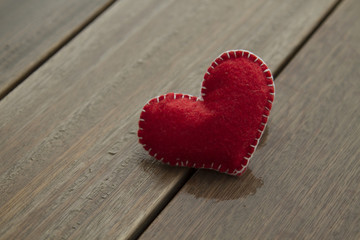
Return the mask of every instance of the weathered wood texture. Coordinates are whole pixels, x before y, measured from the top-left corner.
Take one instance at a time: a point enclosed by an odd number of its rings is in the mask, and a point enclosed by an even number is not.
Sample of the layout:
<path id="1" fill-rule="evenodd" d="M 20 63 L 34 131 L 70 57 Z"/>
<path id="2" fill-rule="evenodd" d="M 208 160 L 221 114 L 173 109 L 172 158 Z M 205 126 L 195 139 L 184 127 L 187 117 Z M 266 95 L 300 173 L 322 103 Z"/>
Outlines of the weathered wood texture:
<path id="1" fill-rule="evenodd" d="M 85 0 L 69 1 L 47 0 L 4 0 L 0 2 L 0 98 L 4 96 L 7 92 L 57 49 L 61 46 L 76 32 L 86 24 L 113 1 L 107 0 Z"/>
<path id="2" fill-rule="evenodd" d="M 277 92 L 265 143 L 255 154 L 250 167 L 252 171 L 239 179 L 208 171 L 198 171 L 167 206 L 140 239 L 360 239 L 360 124 L 360 113 L 359 109 L 360 97 L 360 19 L 359 14 L 360 2 L 355 0 L 343 2 L 335 12 L 315 34 L 289 65 L 280 75 L 276 81 Z"/>
<path id="3" fill-rule="evenodd" d="M 112 7 L 0 102 L 0 197 L 0 239 L 18 238 L 39 239 L 49 238 L 94 239 L 128 238 L 137 235 L 187 176 L 189 169 L 169 167 L 152 161 L 137 142 L 136 134 L 138 117 L 142 106 L 149 98 L 168 91 L 184 92 L 198 94 L 202 77 L 211 60 L 224 50 L 239 48 L 246 48 L 262 56 L 273 69 L 277 69 L 335 3 L 331 0 L 311 1 L 239 1 L 235 0 L 223 2 L 212 0 L 203 0 L 194 5 L 192 0 L 180 1 L 137 1 L 123 0 L 115 3 Z"/>

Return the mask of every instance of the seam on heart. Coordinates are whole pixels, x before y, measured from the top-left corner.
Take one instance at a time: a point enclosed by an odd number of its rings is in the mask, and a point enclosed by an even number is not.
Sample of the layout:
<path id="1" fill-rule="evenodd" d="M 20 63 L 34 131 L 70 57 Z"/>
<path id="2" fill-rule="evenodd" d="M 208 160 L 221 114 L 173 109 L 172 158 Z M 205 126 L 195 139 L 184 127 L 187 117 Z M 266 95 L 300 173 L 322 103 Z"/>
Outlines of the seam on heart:
<path id="1" fill-rule="evenodd" d="M 241 169 L 235 169 L 229 173 L 229 168 L 224 171 L 221 171 L 221 164 L 214 168 L 214 162 L 209 163 L 206 167 L 204 163 L 200 166 L 196 166 L 196 163 L 192 163 L 187 160 L 182 162 L 180 158 L 176 158 L 176 162 L 175 166 L 179 166 L 197 168 L 210 169 L 214 170 L 231 175 L 235 175 L 239 176 L 243 174 L 249 164 L 251 158 L 257 147 L 262 136 L 267 123 L 270 112 L 275 94 L 275 86 L 273 77 L 270 70 L 262 59 L 249 51 L 243 50 L 230 50 L 219 55 L 211 64 L 204 76 L 204 80 L 202 81 L 201 88 L 200 97 L 196 97 L 188 94 L 176 93 L 169 93 L 155 97 L 149 100 L 145 105 L 149 105 L 154 102 L 158 103 L 162 100 L 166 99 L 167 96 L 172 95 L 175 100 L 180 96 L 180 98 L 187 98 L 191 100 L 200 101 L 204 101 L 204 97 L 206 96 L 206 91 L 207 89 L 204 85 L 205 82 L 209 77 L 214 69 L 218 66 L 224 62 L 231 59 L 243 57 L 247 58 L 258 64 L 263 71 L 264 75 L 267 80 L 267 86 L 272 87 L 271 91 L 269 93 L 269 97 L 266 101 L 270 104 L 264 107 L 264 112 L 262 115 L 263 118 L 257 130 L 260 135 L 254 139 L 254 142 L 249 146 L 252 150 L 248 152 L 246 156 L 242 157 L 246 160 L 246 164 L 240 164 Z M 142 117 L 142 113 L 146 111 L 143 108 L 142 111 L 139 122 L 139 131 L 138 135 L 140 144 L 142 144 L 145 150 L 149 152 L 149 155 L 153 156 L 158 160 L 166 164 L 171 165 L 170 162 L 166 162 L 163 157 L 159 157 L 158 153 L 152 151 L 152 148 L 149 148 L 146 144 L 142 143 L 142 132 L 144 129 L 140 127 L 141 123 L 146 120 Z"/>
<path id="2" fill-rule="evenodd" d="M 202 169 L 207 169 L 214 170 L 231 175 L 235 175 L 240 176 L 246 169 L 246 167 L 243 167 L 243 164 L 241 169 L 234 169 L 233 172 L 229 173 L 229 168 L 224 171 L 220 171 L 222 164 L 220 164 L 216 167 L 214 167 L 214 162 L 211 162 L 210 167 L 206 167 L 205 164 L 200 165 L 202 166 L 197 166 L 196 163 L 190 163 L 188 160 L 180 161 L 180 158 L 176 158 L 176 162 L 175 166 L 188 167 Z M 189 94 L 175 93 L 166 93 L 168 94 L 160 95 L 149 100 L 145 105 L 151 105 L 152 101 L 158 103 L 163 100 L 169 95 L 175 94 L 174 95 L 173 99 L 178 99 L 178 95 L 181 98 L 187 98 L 191 100 L 198 101 L 199 101 L 199 98 Z M 142 144 L 140 140 L 140 142 L 140 143 L 149 154 L 158 160 L 165 164 L 170 165 L 171 165 L 170 162 L 166 162 L 163 157 L 159 157 L 158 153 L 154 152 L 152 148 L 148 148 L 147 144 Z M 140 126 L 140 122 L 145 122 L 145 119 L 140 117 L 139 124 Z M 138 136 L 139 140 L 143 139 L 140 135 L 139 137 Z M 139 130 L 143 131 L 143 128 L 139 127 Z M 144 108 L 141 112 L 145 112 Z"/>
<path id="3" fill-rule="evenodd" d="M 269 94 L 274 96 L 275 94 L 275 86 L 273 78 L 273 76 L 270 70 L 262 59 L 250 51 L 240 49 L 238 50 L 230 50 L 223 53 L 218 56 L 210 65 L 210 66 L 204 76 L 204 78 L 201 84 L 201 87 L 200 100 L 203 101 L 203 97 L 207 94 L 203 91 L 207 89 L 204 85 L 205 81 L 208 79 L 211 74 L 211 73 L 217 66 L 226 61 L 232 59 L 240 58 L 241 57 L 245 57 L 249 59 L 254 59 L 253 61 L 259 65 L 262 68 L 266 78 L 270 80 L 266 86 L 273 87 L 274 92 L 269 92 Z M 232 56 L 231 54 L 233 54 L 233 58 Z"/>
<path id="4" fill-rule="evenodd" d="M 201 101 L 204 101 L 204 98 L 206 95 L 205 91 L 208 89 L 204 86 L 206 80 L 208 80 L 210 76 L 212 71 L 218 66 L 228 60 L 244 57 L 249 59 L 258 64 L 263 71 L 264 74 L 267 80 L 268 78 L 267 86 L 272 87 L 274 91 L 269 92 L 273 100 L 275 95 L 275 86 L 273 76 L 270 70 L 262 59 L 250 51 L 240 49 L 238 50 L 230 50 L 223 53 L 218 56 L 210 65 L 204 76 L 201 86 Z M 250 144 L 250 147 L 254 149 L 246 154 L 250 157 L 243 156 L 247 163 L 245 165 L 241 164 L 242 168 L 239 172 L 233 174 L 229 173 L 227 174 L 234 175 L 241 175 L 246 169 L 258 145 L 263 133 L 266 126 L 269 115 L 272 105 L 273 101 L 268 99 L 267 101 L 271 104 L 269 107 L 265 106 L 265 110 L 263 116 L 264 118 L 259 127 L 258 130 L 260 132 L 260 136 L 257 138 L 255 137 L 256 144 Z"/>

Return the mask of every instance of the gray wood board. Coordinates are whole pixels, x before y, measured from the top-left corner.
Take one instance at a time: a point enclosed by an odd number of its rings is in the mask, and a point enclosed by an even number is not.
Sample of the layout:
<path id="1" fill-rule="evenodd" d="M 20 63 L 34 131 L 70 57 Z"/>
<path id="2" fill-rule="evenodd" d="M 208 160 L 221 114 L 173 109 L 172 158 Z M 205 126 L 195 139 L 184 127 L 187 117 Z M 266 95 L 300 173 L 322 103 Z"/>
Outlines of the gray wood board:
<path id="1" fill-rule="evenodd" d="M 85 0 L 69 1 L 47 0 L 2 0 L 0 3 L 0 99 L 8 93 L 15 86 L 32 72 L 37 67 L 64 44 L 93 18 L 101 12 L 113 2 L 109 0 Z"/>
<path id="2" fill-rule="evenodd" d="M 255 4 L 251 1 L 229 1 L 221 4 L 217 1 L 204 0 L 195 5 L 190 1 L 145 1 L 141 3 L 128 0 L 123 0 L 116 3 L 80 34 L 0 102 L 0 159 L 1 163 L 0 174 L 0 238 L 26 238 L 30 239 L 59 238 L 86 239 L 101 238 L 127 238 L 137 235 L 167 201 L 174 190 L 185 180 L 190 169 L 169 167 L 153 161 L 137 142 L 136 132 L 139 115 L 143 104 L 151 97 L 170 91 L 198 94 L 202 77 L 211 61 L 222 51 L 238 48 L 248 49 L 260 55 L 272 69 L 276 70 L 313 29 L 335 3 L 329 0 L 315 1 L 262 1 Z"/>
<path id="3" fill-rule="evenodd" d="M 343 2 L 280 75 L 276 82 L 276 97 L 263 145 L 255 154 L 250 165 L 250 171 L 240 178 L 236 178 L 203 170 L 197 172 L 167 206 L 140 239 L 360 239 L 360 137 L 360 113 L 358 104 L 360 100 L 360 36 L 359 1 L 352 0 Z"/>

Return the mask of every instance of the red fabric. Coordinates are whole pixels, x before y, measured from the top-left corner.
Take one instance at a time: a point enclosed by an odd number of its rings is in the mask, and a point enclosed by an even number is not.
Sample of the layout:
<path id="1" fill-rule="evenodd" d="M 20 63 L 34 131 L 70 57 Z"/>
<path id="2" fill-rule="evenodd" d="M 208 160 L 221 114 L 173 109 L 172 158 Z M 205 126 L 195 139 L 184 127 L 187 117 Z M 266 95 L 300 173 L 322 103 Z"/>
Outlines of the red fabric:
<path id="1" fill-rule="evenodd" d="M 235 50 L 224 53 L 212 63 L 205 75 L 201 91 L 202 99 L 184 94 L 169 93 L 150 100 L 144 107 L 140 117 L 138 134 L 140 142 L 149 153 L 157 159 L 170 165 L 212 169 L 234 175 L 240 175 L 244 172 L 264 130 L 274 97 L 274 85 L 272 76 L 270 71 L 263 61 L 255 55 L 247 51 L 241 50 Z"/>

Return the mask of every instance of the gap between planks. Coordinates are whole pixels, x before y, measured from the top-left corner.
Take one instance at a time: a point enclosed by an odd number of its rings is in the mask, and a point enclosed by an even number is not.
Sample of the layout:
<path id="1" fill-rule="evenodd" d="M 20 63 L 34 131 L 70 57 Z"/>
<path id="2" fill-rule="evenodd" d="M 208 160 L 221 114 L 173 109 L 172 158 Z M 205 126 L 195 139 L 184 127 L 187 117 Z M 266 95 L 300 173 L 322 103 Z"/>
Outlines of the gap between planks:
<path id="1" fill-rule="evenodd" d="M 159 208 L 155 208 L 153 211 L 140 227 L 128 238 L 131 239 L 138 239 L 142 235 L 165 208 L 170 202 L 185 185 L 194 175 L 198 170 L 190 169 L 185 178 L 180 182 L 176 185 L 176 189 L 175 189 L 168 194 L 159 205 Z M 342 1 L 343 0 L 339 0 L 332 5 L 329 9 L 319 20 L 314 26 L 312 30 L 299 43 L 284 59 L 277 69 L 274 70 L 274 82 L 276 79 L 295 57 L 298 53 L 307 43 L 311 38 L 324 23 L 335 11 L 339 6 Z"/>
<path id="2" fill-rule="evenodd" d="M 128 239 L 138 239 L 146 230 L 157 217 L 165 208 L 169 203 L 177 194 L 188 181 L 190 180 L 197 170 L 195 169 L 191 169 L 185 173 L 185 177 L 181 178 L 181 181 L 178 182 L 171 191 L 169 191 L 162 201 L 159 203 L 157 208 L 154 208 L 152 212 L 144 219 L 142 224 L 139 224 L 139 227 L 133 232 L 129 235 Z"/>
<path id="3" fill-rule="evenodd" d="M 34 72 L 51 58 L 60 50 L 71 41 L 88 26 L 106 11 L 109 7 L 113 5 L 117 0 L 111 0 L 105 4 L 86 19 L 85 19 L 83 23 L 78 26 L 74 29 L 67 35 L 52 47 L 42 56 L 36 61 L 32 64 L 18 77 L 13 80 L 6 86 L 2 89 L 0 89 L 0 101 L 8 95 L 12 91 L 30 76 Z"/>
<path id="4" fill-rule="evenodd" d="M 301 42 L 301 40 L 305 38 L 306 35 L 307 37 L 308 31 L 309 33 L 312 28 L 313 30 L 313 26 L 316 25 L 316 21 L 313 21 L 311 25 L 309 24 L 310 25 L 306 32 L 304 32 L 301 38 L 297 38 L 299 39 L 295 42 Z M 156 209 L 151 210 L 151 211 L 150 215 L 156 215 L 157 213 L 157 211 L 161 211 L 162 210 L 158 208 Z M 292 48 L 289 49 L 289 51 L 290 53 L 293 48 L 294 50 L 294 48 L 295 43 Z M 146 218 L 149 220 L 143 221 L 141 222 L 148 222 L 146 221 L 151 220 L 150 218 Z M 330 6 L 328 6 L 326 11 L 327 13 Z M 166 203 L 164 200 L 164 204 L 161 205 L 166 205 Z M 168 196 L 167 194 L 164 196 Z M 134 234 L 135 235 L 130 235 L 132 236 L 136 235 Z M 285 56 L 281 57 L 284 58 L 284 57 Z M 182 180 L 178 181 L 181 182 L 181 181 Z M 176 194 L 176 193 L 177 192 L 173 193 Z M 168 197 L 171 198 L 171 196 Z M 171 200 L 172 199 L 168 200 L 171 201 Z M 318 19 L 317 17 L 316 19 Z M 190 169 L 189 170 L 190 172 Z"/>

